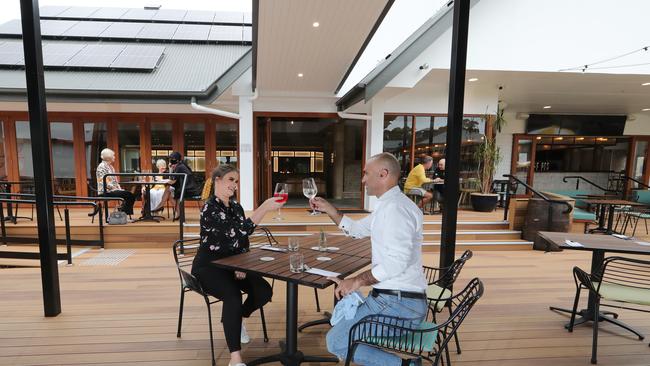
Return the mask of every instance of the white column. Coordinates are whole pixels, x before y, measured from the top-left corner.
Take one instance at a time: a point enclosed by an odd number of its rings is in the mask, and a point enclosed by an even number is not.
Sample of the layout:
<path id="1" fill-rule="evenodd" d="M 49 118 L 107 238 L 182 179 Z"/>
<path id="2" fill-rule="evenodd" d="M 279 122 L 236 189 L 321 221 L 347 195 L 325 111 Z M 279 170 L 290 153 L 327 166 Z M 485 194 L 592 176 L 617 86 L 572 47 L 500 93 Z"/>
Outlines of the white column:
<path id="1" fill-rule="evenodd" d="M 239 195 L 240 203 L 245 211 L 254 209 L 254 191 L 255 187 L 254 176 L 253 145 L 253 103 L 249 96 L 239 96 L 239 112 L 240 116 L 239 125 L 239 159 L 240 181 L 240 190 Z"/>
<path id="2" fill-rule="evenodd" d="M 372 101 L 370 111 L 372 119 L 367 121 L 366 136 L 366 161 L 372 156 L 383 152 L 383 140 L 384 118 L 384 101 L 379 97 L 375 97 Z M 365 199 L 364 209 L 372 211 L 375 207 L 377 198 L 368 196 L 367 191 L 364 191 Z"/>

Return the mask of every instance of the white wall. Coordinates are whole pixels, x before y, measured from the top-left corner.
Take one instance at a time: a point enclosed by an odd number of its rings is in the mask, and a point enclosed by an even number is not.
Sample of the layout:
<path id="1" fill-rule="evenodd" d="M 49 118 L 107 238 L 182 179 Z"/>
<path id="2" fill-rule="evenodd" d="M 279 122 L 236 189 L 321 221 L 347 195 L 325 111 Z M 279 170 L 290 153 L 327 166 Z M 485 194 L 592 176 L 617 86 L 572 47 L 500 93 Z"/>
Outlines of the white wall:
<path id="1" fill-rule="evenodd" d="M 513 134 L 525 132 L 525 120 L 516 119 L 516 114 L 514 111 L 510 111 L 506 109 L 504 113 L 504 118 L 507 123 L 502 128 L 501 133 L 497 133 L 496 137 L 497 145 L 499 146 L 502 158 L 497 167 L 495 174 L 495 179 L 502 179 L 503 174 L 510 174 L 512 152 Z"/>

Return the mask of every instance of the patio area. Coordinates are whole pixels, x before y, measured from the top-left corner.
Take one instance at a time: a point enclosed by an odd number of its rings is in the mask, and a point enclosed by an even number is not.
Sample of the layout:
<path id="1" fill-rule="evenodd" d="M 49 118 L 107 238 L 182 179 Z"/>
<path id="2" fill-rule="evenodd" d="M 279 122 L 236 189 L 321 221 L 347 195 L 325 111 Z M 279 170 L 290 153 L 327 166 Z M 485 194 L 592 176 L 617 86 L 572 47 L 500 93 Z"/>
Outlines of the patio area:
<path id="1" fill-rule="evenodd" d="M 136 249 L 127 253 L 109 249 L 102 252 L 94 249 L 79 255 L 71 267 L 60 266 L 61 296 L 65 312 L 54 318 L 43 318 L 39 268 L 3 269 L 0 281 L 3 295 L 0 299 L 0 362 L 4 365 L 107 365 L 111 364 L 146 365 L 209 365 L 210 354 L 206 308 L 200 297 L 189 293 L 186 299 L 182 339 L 176 339 L 179 293 L 179 281 L 171 251 L 167 249 Z M 570 269 L 576 265 L 588 270 L 590 259 L 589 253 L 570 251 L 548 254 L 530 251 L 478 251 L 466 265 L 457 284 L 462 287 L 470 278 L 479 277 L 485 282 L 486 292 L 460 329 L 462 355 L 452 354 L 453 365 L 474 366 L 548 365 L 561 366 L 589 364 L 591 345 L 591 326 L 580 326 L 570 333 L 562 328 L 568 317 L 548 311 L 548 305 L 570 306 L 575 292 Z M 284 338 L 285 297 L 283 283 L 276 280 L 273 301 L 265 307 L 270 339 L 268 344 L 263 343 L 259 314 L 254 314 L 246 323 L 253 341 L 243 348 L 245 359 L 276 353 L 278 341 Z M 602 324 L 599 341 L 599 365 L 648 365 L 648 344 L 608 324 Z M 326 355 L 325 340 L 326 326 L 312 327 L 299 335 L 300 348 L 315 355 Z M 221 304 L 214 305 L 215 349 L 219 365 L 227 364 L 229 358 L 220 323 Z M 299 323 L 319 318 L 311 289 L 300 288 Z M 650 319 L 642 313 L 619 310 L 619 318 L 646 333 L 650 332 Z M 321 305 L 325 311 L 331 308 L 332 287 L 320 292 Z M 434 265 L 439 261 L 436 253 L 426 253 L 424 257 L 425 264 Z M 111 264 L 95 259 L 97 255 L 116 258 Z"/>

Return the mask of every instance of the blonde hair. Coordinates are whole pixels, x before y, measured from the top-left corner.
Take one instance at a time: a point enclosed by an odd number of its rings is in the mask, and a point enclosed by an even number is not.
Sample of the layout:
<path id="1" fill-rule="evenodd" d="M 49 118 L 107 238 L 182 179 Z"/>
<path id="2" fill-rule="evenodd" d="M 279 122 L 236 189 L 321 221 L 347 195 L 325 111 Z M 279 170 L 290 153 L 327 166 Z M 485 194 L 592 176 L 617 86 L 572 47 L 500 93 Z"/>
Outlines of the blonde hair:
<path id="1" fill-rule="evenodd" d="M 162 168 L 166 168 L 167 166 L 167 164 L 165 160 L 164 159 L 160 159 L 156 161 L 156 164 L 155 164 L 158 169 Z"/>

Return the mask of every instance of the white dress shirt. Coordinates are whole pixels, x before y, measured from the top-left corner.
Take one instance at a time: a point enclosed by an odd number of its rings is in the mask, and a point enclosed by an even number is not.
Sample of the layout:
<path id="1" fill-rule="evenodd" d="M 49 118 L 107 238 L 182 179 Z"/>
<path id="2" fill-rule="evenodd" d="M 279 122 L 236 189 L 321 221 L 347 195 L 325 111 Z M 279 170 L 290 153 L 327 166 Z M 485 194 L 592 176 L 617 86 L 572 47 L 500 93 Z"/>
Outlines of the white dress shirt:
<path id="1" fill-rule="evenodd" d="M 421 248 L 423 237 L 423 214 L 417 206 L 395 186 L 380 197 L 375 210 L 368 216 L 360 220 L 356 221 L 345 215 L 338 226 L 348 236 L 359 238 L 370 236 L 372 248 L 372 276 L 380 282 L 372 286 L 375 288 L 416 292 L 424 292 L 427 285 L 423 272 L 421 256 Z"/>

